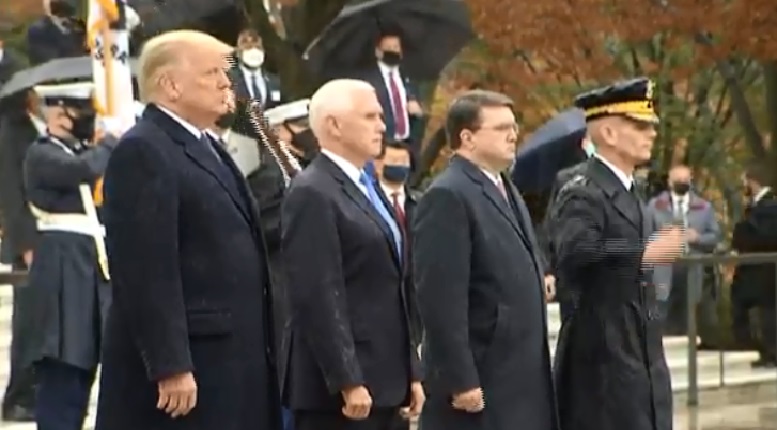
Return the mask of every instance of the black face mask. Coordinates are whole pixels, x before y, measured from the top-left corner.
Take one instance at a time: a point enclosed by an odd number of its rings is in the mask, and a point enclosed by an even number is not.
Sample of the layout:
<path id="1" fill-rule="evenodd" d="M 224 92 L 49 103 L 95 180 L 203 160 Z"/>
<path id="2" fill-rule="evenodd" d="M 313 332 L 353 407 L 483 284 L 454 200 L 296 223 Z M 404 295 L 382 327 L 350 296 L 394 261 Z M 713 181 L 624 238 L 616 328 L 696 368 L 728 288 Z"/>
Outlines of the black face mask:
<path id="1" fill-rule="evenodd" d="M 216 126 L 223 130 L 227 130 L 231 129 L 235 122 L 237 116 L 235 112 L 229 112 L 220 116 L 216 122 Z"/>
<path id="2" fill-rule="evenodd" d="M 690 184 L 686 182 L 677 182 L 672 185 L 672 191 L 681 196 L 687 194 L 690 190 Z"/>
<path id="3" fill-rule="evenodd" d="M 291 144 L 297 149 L 304 154 L 304 157 L 312 156 L 317 153 L 319 148 L 317 140 L 310 129 L 304 129 L 306 130 L 296 133 L 292 132 Z"/>
<path id="4" fill-rule="evenodd" d="M 383 172 L 383 176 L 384 180 L 390 183 L 397 184 L 404 183 L 408 176 L 410 171 L 410 167 L 405 165 L 384 165 Z"/>
<path id="5" fill-rule="evenodd" d="M 392 66 L 396 66 L 400 64 L 402 57 L 400 52 L 394 51 L 383 51 L 382 61 L 387 65 Z"/>
<path id="6" fill-rule="evenodd" d="M 80 141 L 89 141 L 94 137 L 96 113 L 87 112 L 85 113 L 81 113 L 78 117 L 74 117 L 68 114 L 68 116 L 73 124 L 70 132 L 74 138 Z"/>
<path id="7" fill-rule="evenodd" d="M 51 15 L 61 18 L 73 18 L 76 14 L 76 8 L 66 0 L 52 0 L 50 3 L 50 9 Z"/>

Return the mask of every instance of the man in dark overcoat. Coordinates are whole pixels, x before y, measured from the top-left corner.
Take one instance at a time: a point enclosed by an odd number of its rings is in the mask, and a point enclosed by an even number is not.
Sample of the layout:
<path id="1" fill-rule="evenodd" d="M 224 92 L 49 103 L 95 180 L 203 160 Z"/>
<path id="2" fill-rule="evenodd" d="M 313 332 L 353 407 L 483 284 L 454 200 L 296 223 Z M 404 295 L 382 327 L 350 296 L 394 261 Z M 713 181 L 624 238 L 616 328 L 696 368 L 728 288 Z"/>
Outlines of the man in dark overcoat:
<path id="1" fill-rule="evenodd" d="M 206 131 L 233 106 L 230 82 L 225 70 L 229 47 L 202 32 L 181 30 L 165 33 L 146 42 L 139 60 L 143 73 L 138 77 L 142 101 L 148 103 L 141 120 L 123 136 L 109 163 L 105 181 L 105 216 L 114 298 L 107 325 L 96 424 L 97 430 L 203 430 L 278 430 L 282 428 L 273 331 L 272 299 L 265 247 L 258 214 L 244 178 L 228 154 Z"/>
<path id="2" fill-rule="evenodd" d="M 544 270 L 541 255 L 524 201 L 503 173 L 514 159 L 517 128 L 511 100 L 502 94 L 476 90 L 463 94 L 452 103 L 447 116 L 447 131 L 455 154 L 446 170 L 437 177 L 421 199 L 416 210 L 413 237 L 414 274 L 420 312 L 425 330 L 422 356 L 427 376 L 425 387 L 428 393 L 427 404 L 420 418 L 423 430 L 545 430 L 558 428 L 547 337 L 546 304 L 544 294 Z"/>
<path id="3" fill-rule="evenodd" d="M 553 240 L 557 250 L 557 275 L 560 283 L 575 293 L 577 302 L 574 312 L 563 322 L 555 359 L 555 371 L 561 427 L 565 430 L 668 430 L 672 428 L 672 397 L 669 372 L 664 355 L 659 317 L 654 289 L 649 281 L 649 266 L 657 264 L 670 263 L 680 255 L 684 242 L 684 233 L 679 227 L 670 227 L 650 237 L 652 225 L 634 186 L 633 172 L 636 166 L 650 159 L 658 119 L 653 108 L 652 82 L 646 79 L 637 79 L 580 95 L 575 104 L 585 111 L 589 133 L 596 147 L 596 154 L 588 160 L 584 171 L 562 186 L 554 208 Z"/>

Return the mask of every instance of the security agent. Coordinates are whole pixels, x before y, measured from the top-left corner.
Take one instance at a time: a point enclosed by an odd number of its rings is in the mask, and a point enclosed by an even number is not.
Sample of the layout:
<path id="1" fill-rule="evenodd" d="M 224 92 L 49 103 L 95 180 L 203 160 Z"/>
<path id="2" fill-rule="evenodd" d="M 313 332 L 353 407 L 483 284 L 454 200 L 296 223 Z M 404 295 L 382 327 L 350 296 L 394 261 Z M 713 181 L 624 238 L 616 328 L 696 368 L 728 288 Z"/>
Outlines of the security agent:
<path id="1" fill-rule="evenodd" d="M 89 143 L 94 134 L 95 114 L 91 106 L 92 83 L 73 84 L 35 87 L 35 90 L 45 103 L 47 134 L 40 138 L 29 148 L 25 161 L 25 180 L 30 208 L 37 221 L 38 239 L 33 253 L 35 257 L 29 272 L 29 288 L 35 292 L 36 300 L 35 312 L 39 325 L 35 341 L 35 360 L 39 383 L 36 405 L 36 422 L 39 430 L 81 430 L 86 414 L 91 390 L 99 360 L 103 323 L 110 300 L 109 277 L 103 239 L 104 234 L 98 218 L 99 207 L 101 203 L 100 180 L 116 140 L 109 136 L 94 146 Z"/>
<path id="2" fill-rule="evenodd" d="M 555 369 L 561 427 L 568 430 L 620 429 L 641 430 L 668 430 L 672 428 L 672 397 L 669 373 L 663 351 L 661 329 L 653 287 L 648 281 L 651 265 L 670 264 L 681 255 L 685 237 L 679 227 L 670 227 L 651 236 L 651 224 L 633 184 L 633 173 L 636 167 L 650 159 L 658 118 L 654 109 L 653 82 L 641 77 L 579 95 L 574 103 L 584 110 L 589 134 L 597 151 L 587 162 L 585 169 L 564 185 L 553 208 L 555 219 L 553 237 L 557 250 L 557 274 L 560 283 L 577 294 L 577 302 L 571 316 L 563 322 L 554 365 Z"/>

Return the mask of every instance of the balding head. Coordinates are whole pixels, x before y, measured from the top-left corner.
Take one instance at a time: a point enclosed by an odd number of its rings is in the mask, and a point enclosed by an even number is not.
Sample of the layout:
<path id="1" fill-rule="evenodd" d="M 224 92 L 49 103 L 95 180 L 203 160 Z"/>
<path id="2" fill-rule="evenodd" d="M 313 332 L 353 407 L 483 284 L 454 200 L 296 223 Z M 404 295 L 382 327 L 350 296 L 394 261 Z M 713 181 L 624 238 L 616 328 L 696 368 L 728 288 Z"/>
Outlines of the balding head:
<path id="1" fill-rule="evenodd" d="M 318 89 L 311 99 L 309 107 L 309 121 L 313 132 L 316 136 L 322 148 L 332 151 L 360 166 L 380 154 L 385 126 L 382 119 L 382 110 L 375 91 L 369 83 L 358 80 L 340 79 L 329 81 Z"/>
<path id="2" fill-rule="evenodd" d="M 190 30 L 178 30 L 161 34 L 149 40 L 144 44 L 139 60 L 138 82 L 141 101 L 145 103 L 155 103 L 171 110 L 185 118 L 190 116 L 197 117 L 191 119 L 199 122 L 215 114 L 216 118 L 228 110 L 229 93 L 231 85 L 226 74 L 228 63 L 227 58 L 233 48 L 211 36 L 201 32 Z M 215 119 L 203 127 L 207 128 L 213 125 Z"/>

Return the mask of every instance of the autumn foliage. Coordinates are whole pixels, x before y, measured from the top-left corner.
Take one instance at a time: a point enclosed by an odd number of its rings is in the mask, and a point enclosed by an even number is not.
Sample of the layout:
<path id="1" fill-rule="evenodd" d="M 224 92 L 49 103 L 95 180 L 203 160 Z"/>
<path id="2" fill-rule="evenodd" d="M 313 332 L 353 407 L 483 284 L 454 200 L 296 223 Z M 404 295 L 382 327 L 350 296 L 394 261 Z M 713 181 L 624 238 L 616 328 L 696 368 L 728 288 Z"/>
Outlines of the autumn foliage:
<path id="1" fill-rule="evenodd" d="M 718 59 L 735 54 L 744 54 L 751 58 L 773 57 L 777 49 L 777 8 L 772 0 L 727 1 L 722 0 L 548 0 L 535 2 L 510 0 L 467 0 L 475 29 L 482 43 L 468 55 L 480 67 L 470 67 L 462 78 L 481 82 L 510 94 L 519 103 L 529 103 L 535 108 L 530 112 L 542 117 L 570 102 L 570 94 L 576 89 L 633 74 L 652 75 L 660 70 L 676 80 L 681 80 Z M 684 61 L 671 60 L 658 52 L 685 51 Z"/>

